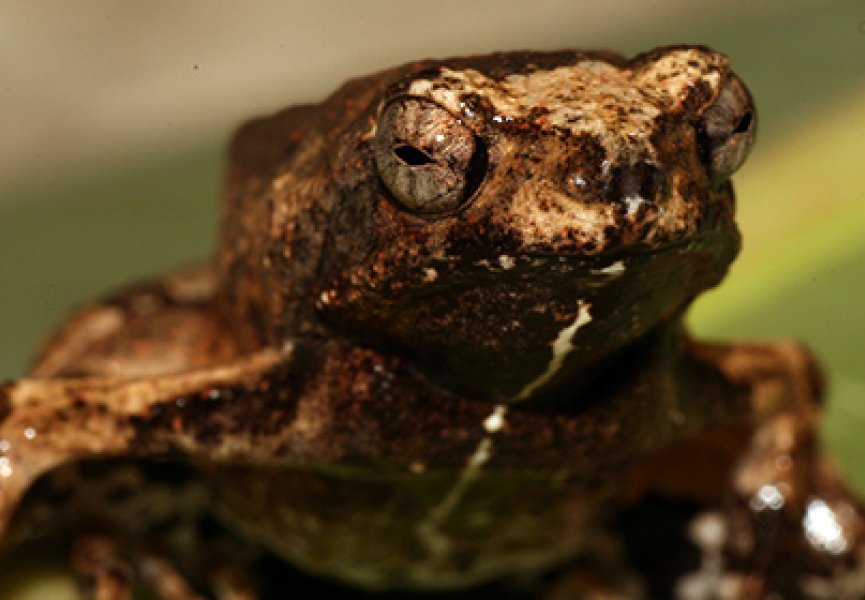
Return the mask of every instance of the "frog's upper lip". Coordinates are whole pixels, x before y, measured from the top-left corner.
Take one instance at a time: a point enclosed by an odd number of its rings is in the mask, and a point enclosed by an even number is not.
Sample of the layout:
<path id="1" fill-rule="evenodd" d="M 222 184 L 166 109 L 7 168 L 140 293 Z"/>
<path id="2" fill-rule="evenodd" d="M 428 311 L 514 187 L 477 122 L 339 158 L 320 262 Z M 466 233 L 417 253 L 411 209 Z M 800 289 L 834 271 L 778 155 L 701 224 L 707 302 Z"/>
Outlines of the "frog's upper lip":
<path id="1" fill-rule="evenodd" d="M 693 236 L 655 246 L 647 244 L 619 245 L 614 248 L 604 250 L 595 254 L 588 254 L 566 249 L 559 251 L 541 251 L 530 250 L 518 254 L 518 256 L 530 259 L 549 259 L 567 261 L 580 261 L 589 266 L 602 265 L 632 257 L 647 257 L 693 246 L 700 246 L 707 236 Z"/>
<path id="2" fill-rule="evenodd" d="M 583 254 L 565 251 L 556 252 L 548 251 L 530 251 L 515 253 L 510 259 L 532 261 L 542 260 L 546 262 L 553 261 L 578 265 L 590 272 L 602 271 L 620 264 L 638 262 L 673 253 L 704 252 L 713 248 L 723 248 L 738 243 L 738 233 L 734 229 L 722 241 L 719 237 L 719 231 L 708 231 L 656 246 L 641 244 L 621 246 L 594 254 Z M 500 262 L 502 257 L 497 257 Z"/>
<path id="3" fill-rule="evenodd" d="M 657 244 L 642 242 L 615 245 L 592 254 L 578 248 L 568 248 L 548 249 L 528 247 L 514 255 L 531 259 L 560 259 L 564 261 L 580 261 L 590 268 L 596 268 L 630 258 L 648 258 L 673 252 L 700 251 L 712 248 L 725 246 L 732 240 L 735 244 L 739 239 L 739 233 L 734 219 L 730 217 L 706 222 L 702 227 L 682 237 Z"/>

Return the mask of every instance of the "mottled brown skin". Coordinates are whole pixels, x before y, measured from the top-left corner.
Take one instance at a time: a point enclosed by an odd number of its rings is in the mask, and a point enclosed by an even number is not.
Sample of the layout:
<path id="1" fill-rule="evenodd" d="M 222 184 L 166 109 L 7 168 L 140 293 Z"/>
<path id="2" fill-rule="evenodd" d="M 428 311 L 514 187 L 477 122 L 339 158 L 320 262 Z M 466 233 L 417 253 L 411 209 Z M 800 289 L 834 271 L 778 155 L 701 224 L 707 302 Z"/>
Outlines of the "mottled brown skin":
<path id="1" fill-rule="evenodd" d="M 752 145 L 755 117 L 747 91 L 721 55 L 701 47 L 670 47 L 627 59 L 610 52 L 514 53 L 415 63 L 349 82 L 321 104 L 295 107 L 245 125 L 232 143 L 218 255 L 212 265 L 155 281 L 80 310 L 44 347 L 29 377 L 0 388 L 0 528 L 8 545 L 54 528 L 61 515 L 82 538 L 75 563 L 107 597 L 124 597 L 136 571 L 116 567 L 118 540 L 134 568 L 165 598 L 187 583 L 254 597 L 238 572 L 263 549 L 330 583 L 258 570 L 260 586 L 291 586 L 292 596 L 356 597 L 357 589 L 465 592 L 472 597 L 702 597 L 696 587 L 732 597 L 861 597 L 862 507 L 839 483 L 819 453 L 816 437 L 822 377 L 807 351 L 795 343 L 710 345 L 690 341 L 682 326 L 682 313 L 697 294 L 719 282 L 739 249 L 730 176 Z M 228 546 L 168 536 L 162 526 L 174 511 L 176 529 L 217 516 Z M 684 533 L 707 515 L 724 528 L 711 541 Z M 109 499 L 122 475 L 138 507 Z M 178 566 L 137 550 L 160 547 Z M 717 570 L 705 566 L 710 545 L 721 559 Z M 808 517 L 820 507 L 822 530 Z"/>

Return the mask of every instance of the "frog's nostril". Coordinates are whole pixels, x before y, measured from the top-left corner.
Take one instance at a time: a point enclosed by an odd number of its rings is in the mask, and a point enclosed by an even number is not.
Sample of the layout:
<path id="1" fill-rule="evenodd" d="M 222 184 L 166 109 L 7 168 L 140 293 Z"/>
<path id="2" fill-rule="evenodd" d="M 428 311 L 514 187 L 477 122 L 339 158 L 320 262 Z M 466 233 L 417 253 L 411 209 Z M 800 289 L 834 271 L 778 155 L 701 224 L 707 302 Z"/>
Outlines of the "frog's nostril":
<path id="1" fill-rule="evenodd" d="M 624 204 L 628 213 L 634 212 L 644 201 L 655 201 L 662 192 L 666 184 L 666 180 L 659 166 L 646 160 L 632 163 L 624 164 L 611 169 L 607 184 L 606 196 L 608 201 Z"/>

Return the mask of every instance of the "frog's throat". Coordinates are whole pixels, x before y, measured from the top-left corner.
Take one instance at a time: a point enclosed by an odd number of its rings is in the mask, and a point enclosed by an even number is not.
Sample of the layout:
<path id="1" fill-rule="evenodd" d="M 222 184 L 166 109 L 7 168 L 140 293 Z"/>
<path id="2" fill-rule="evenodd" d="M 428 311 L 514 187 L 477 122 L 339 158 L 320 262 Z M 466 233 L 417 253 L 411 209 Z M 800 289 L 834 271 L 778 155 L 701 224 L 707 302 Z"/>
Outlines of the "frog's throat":
<path id="1" fill-rule="evenodd" d="M 591 304 L 580 299 L 577 304 L 578 311 L 574 320 L 567 326 L 561 330 L 552 344 L 552 355 L 545 371 L 536 378 L 528 383 L 516 394 L 510 399 L 510 403 L 518 403 L 527 400 L 538 390 L 543 387 L 556 376 L 562 367 L 566 358 L 575 348 L 573 341 L 578 331 L 583 327 L 591 323 L 593 319 L 590 312 Z"/>

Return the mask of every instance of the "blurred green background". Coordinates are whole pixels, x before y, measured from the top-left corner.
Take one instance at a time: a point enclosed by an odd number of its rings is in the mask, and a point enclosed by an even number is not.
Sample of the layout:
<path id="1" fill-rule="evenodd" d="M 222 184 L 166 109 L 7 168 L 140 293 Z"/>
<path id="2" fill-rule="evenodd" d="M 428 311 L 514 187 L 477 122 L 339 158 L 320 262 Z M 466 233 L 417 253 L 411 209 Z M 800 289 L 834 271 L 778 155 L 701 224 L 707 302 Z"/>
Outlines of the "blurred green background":
<path id="1" fill-rule="evenodd" d="M 745 249 L 725 284 L 697 303 L 690 320 L 699 334 L 720 338 L 797 337 L 814 347 L 830 372 L 831 392 L 824 425 L 825 441 L 855 485 L 865 491 L 865 371 L 862 366 L 865 331 L 865 98 L 865 2 L 786 0 L 707 2 L 679 0 L 421 2 L 374 1 L 301 3 L 266 1 L 249 6 L 206 1 L 126 3 L 90 0 L 73 5 L 59 2 L 5 2 L 0 9 L 0 277 L 0 379 L 20 376 L 39 341 L 76 304 L 131 280 L 206 256 L 213 244 L 224 143 L 231 128 L 246 117 L 291 103 L 318 99 L 346 78 L 412 59 L 522 48 L 609 47 L 631 54 L 662 43 L 704 43 L 729 54 L 736 69 L 754 92 L 760 113 L 760 138 L 751 159 L 736 179 Z M 55 557 L 48 571 L 31 558 L 0 564 L 0 599 L 70 598 L 69 586 Z"/>

